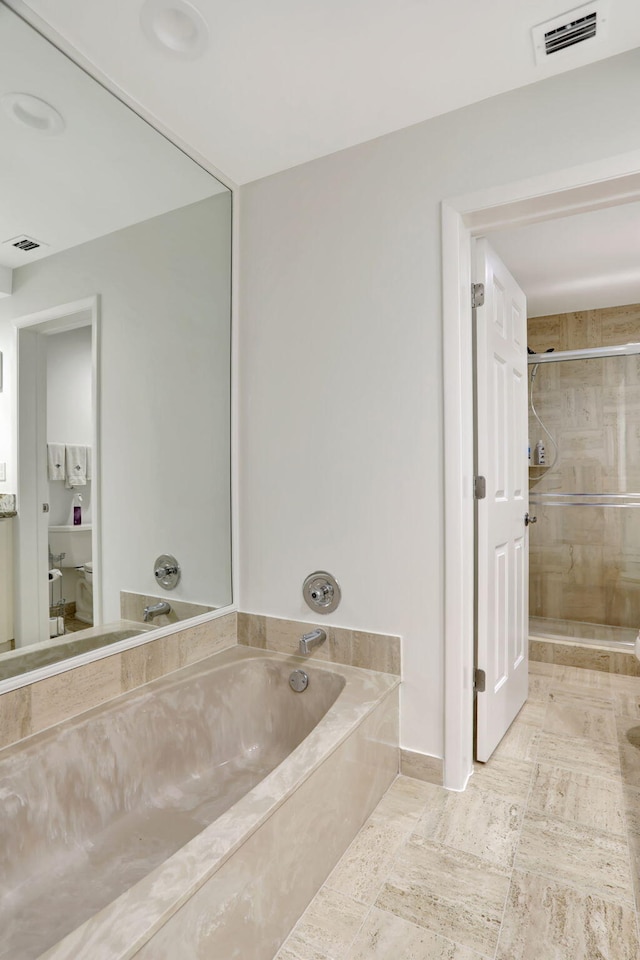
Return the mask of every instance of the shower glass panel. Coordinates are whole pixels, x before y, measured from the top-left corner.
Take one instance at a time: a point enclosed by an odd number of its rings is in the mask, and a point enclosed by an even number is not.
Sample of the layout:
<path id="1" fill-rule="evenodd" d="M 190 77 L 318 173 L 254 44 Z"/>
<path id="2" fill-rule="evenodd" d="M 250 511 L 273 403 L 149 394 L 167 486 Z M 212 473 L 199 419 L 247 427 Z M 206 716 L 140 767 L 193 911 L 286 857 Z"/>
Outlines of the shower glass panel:
<path id="1" fill-rule="evenodd" d="M 539 519 L 530 529 L 530 635 L 569 638 L 589 643 L 632 644 L 640 628 L 640 346 L 635 354 L 594 356 L 595 351 L 576 351 L 568 358 L 550 355 L 537 365 L 533 356 L 529 369 L 530 390 L 529 431 L 531 450 L 540 439 L 545 444 L 545 465 L 530 467 L 530 511 Z M 534 409 L 548 431 L 548 435 L 534 415 Z"/>

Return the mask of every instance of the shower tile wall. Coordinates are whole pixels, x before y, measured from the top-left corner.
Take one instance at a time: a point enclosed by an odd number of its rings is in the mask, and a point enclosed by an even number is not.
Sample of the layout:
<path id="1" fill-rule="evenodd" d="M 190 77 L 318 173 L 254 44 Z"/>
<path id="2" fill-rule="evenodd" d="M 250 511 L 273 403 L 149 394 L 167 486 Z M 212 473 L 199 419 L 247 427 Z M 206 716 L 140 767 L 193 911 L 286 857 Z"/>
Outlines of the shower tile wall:
<path id="1" fill-rule="evenodd" d="M 539 415 L 559 444 L 559 458 L 555 467 L 547 471 L 538 484 L 532 484 L 531 492 L 640 493 L 640 356 L 551 363 L 539 366 L 533 397 Z M 530 612 L 532 616 L 584 621 L 629 627 L 640 627 L 640 508 L 535 506 L 538 523 L 530 529 Z M 536 351 L 578 349 L 640 341 L 640 304 L 528 319 L 528 345 Z M 553 460 L 553 449 L 530 413 L 529 432 L 532 448 L 541 436 L 547 447 L 547 462 Z M 540 476 L 544 471 L 531 468 L 530 477 Z"/>

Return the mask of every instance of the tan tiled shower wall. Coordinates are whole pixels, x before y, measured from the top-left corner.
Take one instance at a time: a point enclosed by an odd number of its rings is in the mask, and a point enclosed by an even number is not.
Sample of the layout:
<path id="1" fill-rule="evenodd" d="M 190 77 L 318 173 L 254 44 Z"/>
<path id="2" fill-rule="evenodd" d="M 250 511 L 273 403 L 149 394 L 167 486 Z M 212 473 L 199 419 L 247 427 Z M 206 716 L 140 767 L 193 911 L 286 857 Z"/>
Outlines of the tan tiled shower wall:
<path id="1" fill-rule="evenodd" d="M 531 486 L 532 493 L 640 493 L 640 356 L 572 361 L 539 365 L 533 397 L 539 415 L 559 444 L 558 464 L 547 470 L 532 468 L 530 476 L 540 481 Z M 534 511 L 539 521 L 530 530 L 530 612 L 532 616 L 584 621 L 628 627 L 640 627 L 640 508 L 537 505 Z M 529 319 L 528 343 L 537 352 L 617 345 L 640 340 L 640 303 L 626 306 Z M 539 438 L 545 442 L 548 464 L 554 459 L 553 447 L 530 413 L 529 434 L 532 449 Z"/>
<path id="2" fill-rule="evenodd" d="M 299 637 L 319 626 L 327 632 L 327 641 L 311 651 L 310 658 L 400 675 L 401 671 L 401 640 L 397 636 L 377 634 L 337 627 L 327 624 L 288 620 L 249 613 L 238 613 L 238 643 L 288 654 L 298 654 Z"/>
<path id="3" fill-rule="evenodd" d="M 92 663 L 70 669 L 51 677 L 0 695 L 0 748 L 85 711 L 159 677 L 203 659 L 236 643 L 236 614 L 232 613 L 208 622 L 103 658 Z"/>

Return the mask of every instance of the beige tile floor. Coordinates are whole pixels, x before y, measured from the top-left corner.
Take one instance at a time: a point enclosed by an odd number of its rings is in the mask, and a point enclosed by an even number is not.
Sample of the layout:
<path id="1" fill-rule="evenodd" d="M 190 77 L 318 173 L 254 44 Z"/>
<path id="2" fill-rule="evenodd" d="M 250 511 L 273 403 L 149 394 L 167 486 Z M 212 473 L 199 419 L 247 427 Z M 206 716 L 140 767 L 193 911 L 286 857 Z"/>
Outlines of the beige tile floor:
<path id="1" fill-rule="evenodd" d="M 461 794 L 401 776 L 388 791 L 277 954 L 277 960 L 545 960 L 639 960 L 640 854 L 640 678 L 622 677 L 576 668 L 531 662 L 530 698 L 489 763 L 478 766 L 467 790 Z"/>

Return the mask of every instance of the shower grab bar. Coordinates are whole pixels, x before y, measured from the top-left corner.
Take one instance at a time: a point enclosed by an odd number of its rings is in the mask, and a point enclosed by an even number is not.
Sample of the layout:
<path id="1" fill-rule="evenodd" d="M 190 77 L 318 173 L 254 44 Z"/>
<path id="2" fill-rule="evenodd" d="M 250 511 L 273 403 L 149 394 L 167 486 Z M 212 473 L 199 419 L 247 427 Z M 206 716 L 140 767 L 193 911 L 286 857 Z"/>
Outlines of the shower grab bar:
<path id="1" fill-rule="evenodd" d="M 605 347 L 558 351 L 540 354 L 530 354 L 527 359 L 529 365 L 544 363 L 552 363 L 567 360 L 591 359 L 635 355 L 640 354 L 640 343 L 635 342 L 626 344 Z"/>
<path id="2" fill-rule="evenodd" d="M 593 493 L 573 493 L 537 491 L 530 495 L 530 499 L 540 500 L 566 498 L 576 498 L 580 497 L 585 498 L 616 499 L 640 499 L 640 493 L 607 493 L 603 492 Z"/>
<path id="3" fill-rule="evenodd" d="M 613 503 L 589 501 L 584 502 L 566 501 L 547 501 L 541 502 L 530 501 L 538 506 L 559 506 L 568 507 L 572 506 L 589 507 L 600 507 L 617 508 L 621 509 L 626 508 L 640 508 L 640 502 L 618 503 Z"/>

